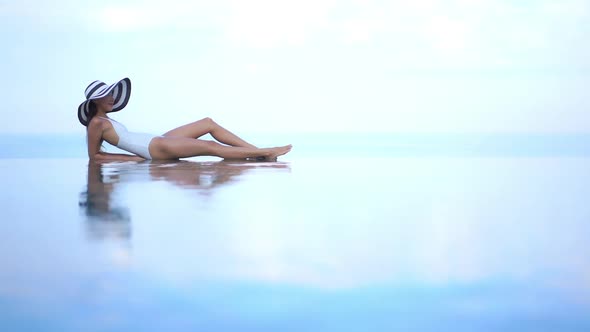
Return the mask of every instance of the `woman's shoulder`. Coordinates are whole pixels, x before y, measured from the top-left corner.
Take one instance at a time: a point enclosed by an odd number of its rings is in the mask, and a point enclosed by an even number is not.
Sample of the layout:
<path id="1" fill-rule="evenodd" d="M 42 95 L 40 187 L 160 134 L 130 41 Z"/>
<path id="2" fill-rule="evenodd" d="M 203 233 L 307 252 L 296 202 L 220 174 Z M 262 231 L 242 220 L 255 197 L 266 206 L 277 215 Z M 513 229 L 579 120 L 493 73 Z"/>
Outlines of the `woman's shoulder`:
<path id="1" fill-rule="evenodd" d="M 104 118 L 96 116 L 94 116 L 90 121 L 88 124 L 88 129 L 91 130 L 91 129 L 96 130 L 101 130 L 103 129 L 110 124 L 108 120 Z"/>

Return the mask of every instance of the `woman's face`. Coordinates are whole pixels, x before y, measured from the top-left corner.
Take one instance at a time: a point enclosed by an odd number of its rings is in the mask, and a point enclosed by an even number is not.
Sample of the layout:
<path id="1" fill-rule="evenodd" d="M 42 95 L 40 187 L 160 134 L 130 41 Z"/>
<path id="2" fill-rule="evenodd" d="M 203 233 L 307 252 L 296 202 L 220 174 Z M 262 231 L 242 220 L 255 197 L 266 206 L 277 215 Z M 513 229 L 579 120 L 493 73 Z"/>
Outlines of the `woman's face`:
<path id="1" fill-rule="evenodd" d="M 98 99 L 94 99 L 94 103 L 96 104 L 98 110 L 101 110 L 105 112 L 111 112 L 114 104 L 114 100 L 112 92 L 106 96 Z"/>

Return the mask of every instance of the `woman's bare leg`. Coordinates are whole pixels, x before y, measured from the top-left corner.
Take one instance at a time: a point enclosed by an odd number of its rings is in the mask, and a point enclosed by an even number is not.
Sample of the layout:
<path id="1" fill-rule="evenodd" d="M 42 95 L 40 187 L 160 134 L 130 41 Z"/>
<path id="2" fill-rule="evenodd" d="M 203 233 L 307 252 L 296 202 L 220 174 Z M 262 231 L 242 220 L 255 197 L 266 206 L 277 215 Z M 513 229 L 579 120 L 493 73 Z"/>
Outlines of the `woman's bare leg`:
<path id="1" fill-rule="evenodd" d="M 252 145 L 218 124 L 210 118 L 208 117 L 189 124 L 176 128 L 164 134 L 164 136 L 194 138 L 198 138 L 206 134 L 210 134 L 218 141 L 225 144 L 236 147 L 243 147 L 256 148 L 256 146 Z"/>
<path id="2" fill-rule="evenodd" d="M 268 160 L 275 160 L 279 156 L 288 153 L 291 149 L 291 145 L 271 148 L 240 147 L 228 146 L 211 141 L 182 137 L 166 136 L 159 138 L 155 138 L 150 147 L 150 152 L 154 159 L 173 159 L 198 156 L 215 156 L 227 159 L 242 159 L 260 157 L 264 157 Z"/>

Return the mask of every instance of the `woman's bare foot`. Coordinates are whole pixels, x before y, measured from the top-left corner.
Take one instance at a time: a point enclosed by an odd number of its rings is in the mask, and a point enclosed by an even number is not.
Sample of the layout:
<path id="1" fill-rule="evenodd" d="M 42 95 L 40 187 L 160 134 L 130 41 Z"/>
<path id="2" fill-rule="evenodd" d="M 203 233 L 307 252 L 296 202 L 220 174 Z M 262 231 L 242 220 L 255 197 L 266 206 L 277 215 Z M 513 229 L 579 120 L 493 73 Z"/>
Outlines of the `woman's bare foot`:
<path id="1" fill-rule="evenodd" d="M 270 150 L 270 154 L 266 156 L 265 161 L 276 161 L 278 156 L 279 156 L 283 155 L 287 153 L 292 149 L 292 145 L 287 145 L 285 146 L 277 147 L 269 149 Z"/>

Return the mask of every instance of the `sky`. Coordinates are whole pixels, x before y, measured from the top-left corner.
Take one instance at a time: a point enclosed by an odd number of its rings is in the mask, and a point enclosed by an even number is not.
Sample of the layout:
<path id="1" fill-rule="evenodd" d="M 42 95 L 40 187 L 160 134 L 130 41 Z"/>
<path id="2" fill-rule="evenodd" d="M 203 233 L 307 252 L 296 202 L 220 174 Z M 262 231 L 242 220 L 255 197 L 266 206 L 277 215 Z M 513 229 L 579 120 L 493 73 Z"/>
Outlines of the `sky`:
<path id="1" fill-rule="evenodd" d="M 132 98 L 125 109 L 112 116 L 132 130 L 159 133 L 207 116 L 235 132 L 292 133 L 318 132 L 455 133 L 590 133 L 588 90 L 590 83 L 590 0 L 410 0 L 308 0 L 288 1 L 268 0 L 166 1 L 140 0 L 95 1 L 63 0 L 0 0 L 0 89 L 2 98 L 0 133 L 84 133 L 75 113 L 88 83 L 98 79 L 110 84 L 127 76 L 132 80 Z"/>

